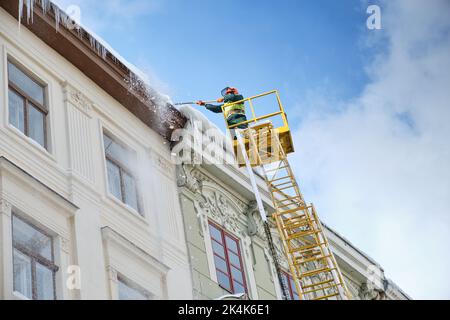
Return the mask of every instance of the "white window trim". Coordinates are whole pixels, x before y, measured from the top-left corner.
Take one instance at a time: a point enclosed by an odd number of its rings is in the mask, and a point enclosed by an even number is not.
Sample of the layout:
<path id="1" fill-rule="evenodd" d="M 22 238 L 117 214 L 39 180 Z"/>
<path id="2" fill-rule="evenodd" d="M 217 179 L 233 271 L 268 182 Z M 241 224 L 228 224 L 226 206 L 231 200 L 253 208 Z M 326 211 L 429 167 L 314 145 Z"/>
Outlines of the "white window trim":
<path id="1" fill-rule="evenodd" d="M 127 286 L 139 292 L 146 297 L 146 300 L 154 300 L 155 298 L 154 294 L 143 288 L 140 285 L 129 279 L 125 276 L 116 272 L 117 282 L 117 286 L 119 286 L 119 282 L 121 282 Z M 119 288 L 117 291 L 117 299 L 119 299 Z"/>
<path id="2" fill-rule="evenodd" d="M 212 219 L 208 218 L 205 214 L 206 223 L 201 225 L 206 225 L 206 230 L 203 228 L 204 239 L 209 270 L 211 279 L 218 285 L 217 273 L 214 258 L 214 254 L 212 246 L 212 240 L 209 229 L 209 223 L 210 221 L 221 228 L 227 233 L 235 238 L 239 241 L 239 246 L 242 264 L 243 272 L 244 272 L 247 290 L 247 295 L 249 295 L 252 299 L 257 300 L 258 296 L 256 281 L 252 266 L 253 265 L 248 263 L 247 258 L 244 253 L 244 240 L 240 237 L 231 232 Z"/>
<path id="3" fill-rule="evenodd" d="M 136 179 L 135 183 L 136 183 L 138 199 L 141 212 L 139 212 L 135 209 L 115 197 L 109 190 L 109 186 L 106 155 L 104 141 L 104 136 L 105 134 L 114 141 L 118 141 L 117 143 L 121 144 L 125 144 L 121 138 L 114 134 L 111 130 L 101 123 L 100 126 L 100 130 L 101 136 L 100 140 L 102 153 L 102 164 L 104 172 L 104 190 L 107 200 L 125 210 L 147 225 L 149 225 L 147 218 L 147 211 L 145 207 L 145 202 L 142 195 L 143 187 L 141 179 Z M 136 153 L 136 161 L 139 161 L 139 156 L 137 152 L 134 148 L 129 148 L 131 151 Z"/>
<path id="4" fill-rule="evenodd" d="M 18 141 L 25 142 L 30 147 L 29 150 L 55 163 L 56 163 L 56 159 L 54 155 L 54 150 L 55 142 L 53 133 L 54 131 L 52 118 L 53 114 L 53 96 L 52 94 L 54 90 L 52 82 L 48 77 L 41 73 L 36 71 L 36 68 L 25 62 L 28 59 L 22 57 L 21 53 L 17 52 L 11 47 L 3 45 L 2 50 L 3 59 L 2 60 L 2 67 L 4 71 L 3 83 L 4 95 L 4 103 L 5 107 L 3 111 L 3 124 L 10 134 L 11 138 L 18 142 Z M 42 146 L 31 138 L 27 136 L 9 123 L 9 110 L 8 106 L 9 102 L 9 93 L 8 68 L 8 61 L 12 62 L 20 68 L 23 69 L 32 75 L 32 79 L 37 79 L 38 82 L 45 83 L 45 94 L 48 112 L 46 119 L 46 125 L 47 149 Z"/>
<path id="5" fill-rule="evenodd" d="M 24 219 L 34 227 L 39 227 L 32 223 L 31 218 L 24 214 L 19 210 L 15 208 L 6 200 L 1 200 L 0 218 L 1 222 L 0 237 L 2 244 L 1 253 L 2 257 L 1 262 L 1 269 L 3 273 L 0 277 L 2 278 L 3 286 L 3 295 L 0 293 L 0 298 L 11 300 L 31 300 L 19 292 L 14 290 L 13 263 L 13 250 L 12 217 L 15 215 L 22 219 Z M 57 235 L 46 227 L 44 231 L 52 233 L 53 246 L 54 264 L 58 266 L 58 270 L 55 275 L 55 294 L 57 300 L 64 300 L 67 296 L 63 289 L 63 285 L 65 282 L 64 266 L 62 255 L 65 254 L 61 245 L 61 237 Z"/>
<path id="6" fill-rule="evenodd" d="M 13 284 L 13 254 L 12 231 L 12 215 L 16 214 L 37 227 L 43 229 L 53 237 L 54 245 L 54 263 L 60 268 L 56 274 L 56 298 L 59 300 L 69 299 L 72 295 L 65 286 L 66 281 L 65 277 L 68 264 L 70 260 L 70 250 L 69 246 L 70 240 L 67 239 L 68 234 L 63 235 L 58 232 L 56 226 L 50 226 L 40 218 L 39 213 L 32 212 L 33 206 L 26 203 L 22 203 L 21 199 L 8 194 L 7 188 L 0 196 L 0 299 L 12 300 L 17 299 L 17 295 L 14 295 Z M 78 208 L 67 200 L 49 189 L 39 181 L 30 176 L 4 157 L 0 157 L 0 185 L 3 178 L 10 175 L 19 183 L 23 183 L 38 193 L 44 195 L 48 201 L 59 207 L 58 214 L 62 214 L 68 219 L 73 218 L 75 213 Z"/>
<path id="7" fill-rule="evenodd" d="M 109 227 L 105 227 L 101 229 L 104 246 L 104 250 L 106 266 L 106 270 L 108 275 L 108 280 L 110 288 L 110 300 L 117 300 L 119 296 L 118 289 L 119 276 L 135 284 L 145 292 L 153 299 L 167 299 L 167 289 L 166 276 L 170 269 L 170 268 L 148 253 L 131 242 Z M 161 280 L 162 291 L 160 295 L 156 294 L 156 289 L 151 288 L 135 280 L 134 277 L 117 265 L 115 261 L 115 257 L 111 256 L 113 248 L 119 248 L 123 249 L 134 257 L 138 261 L 144 262 L 147 268 L 148 268 L 155 272 Z M 133 263 L 133 259 L 128 263 Z"/>

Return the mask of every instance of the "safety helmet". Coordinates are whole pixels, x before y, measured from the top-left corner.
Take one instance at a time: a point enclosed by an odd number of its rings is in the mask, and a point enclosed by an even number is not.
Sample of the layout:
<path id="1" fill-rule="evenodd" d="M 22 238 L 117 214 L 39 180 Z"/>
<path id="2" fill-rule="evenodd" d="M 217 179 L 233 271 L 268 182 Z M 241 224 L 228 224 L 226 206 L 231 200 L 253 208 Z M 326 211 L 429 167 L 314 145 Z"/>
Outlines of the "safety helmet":
<path id="1" fill-rule="evenodd" d="M 235 93 L 233 94 L 238 94 L 238 90 L 235 88 L 231 87 L 228 87 L 224 88 L 221 92 L 221 94 L 223 97 L 227 95 L 228 94 Z"/>

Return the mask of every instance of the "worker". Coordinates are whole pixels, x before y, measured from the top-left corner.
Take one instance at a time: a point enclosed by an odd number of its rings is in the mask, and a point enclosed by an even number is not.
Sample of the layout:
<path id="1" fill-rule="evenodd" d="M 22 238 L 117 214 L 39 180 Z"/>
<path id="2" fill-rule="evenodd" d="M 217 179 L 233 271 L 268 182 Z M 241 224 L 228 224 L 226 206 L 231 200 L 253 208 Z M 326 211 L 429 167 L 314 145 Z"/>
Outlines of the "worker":
<path id="1" fill-rule="evenodd" d="M 227 107 L 226 104 L 237 102 L 244 100 L 244 98 L 240 93 L 239 95 L 238 89 L 231 87 L 225 87 L 221 92 L 222 97 L 217 100 L 218 103 L 224 103 L 221 105 L 217 105 L 207 104 L 203 101 L 198 101 L 197 104 L 201 106 L 205 106 L 209 110 L 215 113 L 220 113 L 224 112 L 227 120 L 228 126 L 233 126 L 243 122 L 247 122 L 247 118 L 245 112 L 245 103 L 233 104 Z M 249 127 L 246 123 L 230 129 L 232 136 L 236 137 L 235 136 L 235 129 L 245 129 Z M 222 107 L 225 103 L 225 108 Z"/>

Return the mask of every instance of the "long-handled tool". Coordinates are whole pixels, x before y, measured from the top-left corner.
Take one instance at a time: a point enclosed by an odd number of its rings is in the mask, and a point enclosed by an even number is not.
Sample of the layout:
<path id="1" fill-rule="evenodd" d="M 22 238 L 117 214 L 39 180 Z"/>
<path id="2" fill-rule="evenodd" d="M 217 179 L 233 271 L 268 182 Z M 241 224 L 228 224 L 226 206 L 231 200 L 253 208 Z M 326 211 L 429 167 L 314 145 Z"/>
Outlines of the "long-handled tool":
<path id="1" fill-rule="evenodd" d="M 177 103 L 173 104 L 176 106 L 183 105 L 192 105 L 197 103 L 197 101 L 193 102 L 191 102 Z M 218 101 L 216 100 L 213 100 L 209 101 L 204 101 L 205 104 L 215 103 Z"/>

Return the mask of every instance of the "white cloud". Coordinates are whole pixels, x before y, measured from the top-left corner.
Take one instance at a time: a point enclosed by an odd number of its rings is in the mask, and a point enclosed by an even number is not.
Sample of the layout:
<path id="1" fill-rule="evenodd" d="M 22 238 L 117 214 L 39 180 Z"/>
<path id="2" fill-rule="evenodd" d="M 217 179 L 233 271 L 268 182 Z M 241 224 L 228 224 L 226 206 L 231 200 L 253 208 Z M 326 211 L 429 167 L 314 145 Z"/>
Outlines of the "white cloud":
<path id="1" fill-rule="evenodd" d="M 368 68 L 371 80 L 359 97 L 353 101 L 323 101 L 323 96 L 319 97 L 322 105 L 330 104 L 339 105 L 339 111 L 332 113 L 329 108 L 319 108 L 305 116 L 294 137 L 297 152 L 293 159 L 307 199 L 314 201 L 322 217 L 327 222 L 382 264 L 388 276 L 414 298 L 450 298 L 450 289 L 447 272 L 450 268 L 449 244 L 450 240 L 450 23 L 450 2 L 443 0 L 425 1 L 417 0 L 386 1 L 382 8 L 384 32 L 387 36 L 388 50 L 377 58 Z M 368 38 L 373 41 L 371 31 L 367 30 Z"/>

